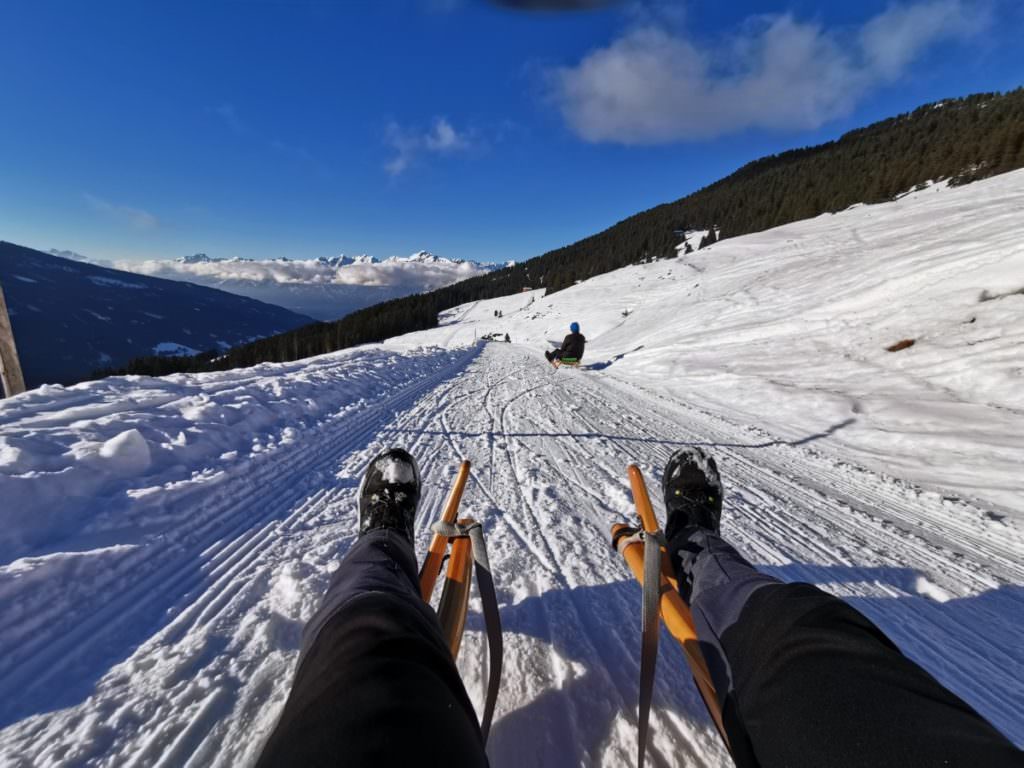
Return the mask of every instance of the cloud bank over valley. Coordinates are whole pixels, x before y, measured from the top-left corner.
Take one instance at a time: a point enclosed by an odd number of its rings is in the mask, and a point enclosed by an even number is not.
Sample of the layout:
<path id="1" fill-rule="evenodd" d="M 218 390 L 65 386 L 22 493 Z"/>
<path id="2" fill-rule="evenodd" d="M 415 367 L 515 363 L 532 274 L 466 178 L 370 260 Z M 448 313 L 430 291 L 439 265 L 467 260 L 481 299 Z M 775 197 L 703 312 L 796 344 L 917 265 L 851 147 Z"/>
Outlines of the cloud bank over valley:
<path id="1" fill-rule="evenodd" d="M 341 256 L 306 260 L 278 259 L 269 260 L 219 259 L 200 254 L 174 260 L 114 261 L 111 266 L 122 270 L 163 278 L 186 281 L 216 288 L 281 306 L 321 320 L 332 320 L 367 306 L 394 298 L 438 288 L 501 268 L 503 265 L 445 258 L 422 251 L 407 257 L 393 257 L 381 260 L 371 256 Z"/>

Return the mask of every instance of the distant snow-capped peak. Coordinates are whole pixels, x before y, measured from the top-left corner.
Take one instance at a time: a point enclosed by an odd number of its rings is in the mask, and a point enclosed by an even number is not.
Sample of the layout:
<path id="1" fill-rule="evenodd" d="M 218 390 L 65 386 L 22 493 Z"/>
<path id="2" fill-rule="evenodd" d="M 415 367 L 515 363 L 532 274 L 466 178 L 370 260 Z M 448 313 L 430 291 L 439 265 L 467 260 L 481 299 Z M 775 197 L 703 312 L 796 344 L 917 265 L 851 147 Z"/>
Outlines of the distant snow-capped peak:
<path id="1" fill-rule="evenodd" d="M 173 262 L 181 264 L 204 264 L 241 262 L 252 263 L 277 263 L 298 264 L 307 263 L 330 267 L 343 267 L 357 265 L 373 265 L 385 263 L 415 264 L 464 264 L 467 260 L 446 258 L 421 250 L 409 256 L 392 256 L 382 260 L 374 256 L 364 254 L 349 256 L 345 254 L 329 257 L 318 257 L 314 259 L 296 259 L 285 256 L 269 259 L 252 259 L 237 257 L 227 258 L 211 257 L 204 253 L 198 253 L 177 258 Z M 56 255 L 66 255 L 72 252 L 61 252 L 51 251 Z"/>
<path id="2" fill-rule="evenodd" d="M 464 260 L 458 259 L 447 259 L 436 255 L 424 250 L 422 250 L 403 258 L 395 257 L 397 261 L 402 261 L 410 263 L 463 263 Z"/>
<path id="3" fill-rule="evenodd" d="M 344 254 L 340 254 L 335 257 L 319 257 L 316 261 L 317 263 L 333 267 L 341 267 L 355 265 L 363 265 L 376 264 L 380 263 L 378 258 L 365 254 L 354 256 L 348 256 Z"/>
<path id="4" fill-rule="evenodd" d="M 453 259 L 439 256 L 428 251 L 422 250 L 406 257 L 392 256 L 385 260 L 385 263 L 402 264 L 421 264 L 454 265 L 470 264 L 491 269 L 498 268 L 494 265 L 457 258 Z"/>

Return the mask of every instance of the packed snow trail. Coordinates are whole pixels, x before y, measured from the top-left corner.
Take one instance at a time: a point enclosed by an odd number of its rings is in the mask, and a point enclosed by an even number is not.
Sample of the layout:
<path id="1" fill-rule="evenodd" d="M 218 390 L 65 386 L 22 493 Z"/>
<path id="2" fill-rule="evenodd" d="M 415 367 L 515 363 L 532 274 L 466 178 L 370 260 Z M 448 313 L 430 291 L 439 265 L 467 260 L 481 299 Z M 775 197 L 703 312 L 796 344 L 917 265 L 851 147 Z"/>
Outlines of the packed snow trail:
<path id="1" fill-rule="evenodd" d="M 641 590 L 608 544 L 611 523 L 634 518 L 624 470 L 629 462 L 641 464 L 655 492 L 662 465 L 680 444 L 705 444 L 719 459 L 726 487 L 723 533 L 759 566 L 785 580 L 809 580 L 847 598 L 882 626 L 902 648 L 1020 744 L 1024 742 L 1024 651 L 1017 639 L 1024 602 L 1021 532 L 967 502 L 941 497 L 832 459 L 814 449 L 837 425 L 822 424 L 820 432 L 787 443 L 598 370 L 552 370 L 534 350 L 501 343 L 460 353 L 425 377 L 372 404 L 303 434 L 291 452 L 203 498 L 193 526 L 178 524 L 141 546 L 110 554 L 101 597 L 87 612 L 67 606 L 82 628 L 57 632 L 43 620 L 29 627 L 18 660 L 0 676 L 0 694 L 7 705 L 0 733 L 0 763 L 15 765 L 243 765 L 253 760 L 286 698 L 303 628 L 356 532 L 356 487 L 369 459 L 386 446 L 403 445 L 419 458 L 424 486 L 416 548 L 421 557 L 458 463 L 467 458 L 475 465 L 462 508 L 485 523 L 505 633 L 505 672 L 489 749 L 494 766 L 626 765 L 634 758 Z M 663 641 L 652 716 L 652 765 L 730 765 L 690 679 L 677 645 Z M 472 700 L 482 702 L 485 670 L 482 625 L 475 598 L 459 663 Z"/>

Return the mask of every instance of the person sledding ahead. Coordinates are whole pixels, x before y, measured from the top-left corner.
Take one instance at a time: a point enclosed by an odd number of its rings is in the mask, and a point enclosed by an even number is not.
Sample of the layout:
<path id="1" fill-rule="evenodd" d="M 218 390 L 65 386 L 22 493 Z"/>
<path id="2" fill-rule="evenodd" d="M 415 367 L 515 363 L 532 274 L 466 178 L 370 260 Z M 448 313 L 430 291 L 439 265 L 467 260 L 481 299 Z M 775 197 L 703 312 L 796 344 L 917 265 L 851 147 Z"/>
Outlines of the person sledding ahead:
<path id="1" fill-rule="evenodd" d="M 740 768 L 902 768 L 912 766 L 1024 768 L 1024 754 L 971 707 L 907 657 L 870 620 L 842 600 L 806 583 L 785 583 L 759 572 L 720 536 L 723 487 L 715 460 L 699 448 L 687 447 L 675 453 L 666 465 L 661 486 L 668 517 L 663 541 L 683 599 L 689 605 L 700 649 L 716 693 L 716 703 L 735 764 Z M 613 546 L 621 548 L 639 534 L 638 529 L 619 526 L 613 534 Z"/>
<path id="2" fill-rule="evenodd" d="M 567 364 L 574 365 L 579 363 L 583 356 L 586 340 L 580 332 L 580 325 L 573 321 L 570 325 L 570 333 L 566 336 L 558 349 L 545 351 L 545 356 L 548 362 L 558 367 L 559 364 Z"/>

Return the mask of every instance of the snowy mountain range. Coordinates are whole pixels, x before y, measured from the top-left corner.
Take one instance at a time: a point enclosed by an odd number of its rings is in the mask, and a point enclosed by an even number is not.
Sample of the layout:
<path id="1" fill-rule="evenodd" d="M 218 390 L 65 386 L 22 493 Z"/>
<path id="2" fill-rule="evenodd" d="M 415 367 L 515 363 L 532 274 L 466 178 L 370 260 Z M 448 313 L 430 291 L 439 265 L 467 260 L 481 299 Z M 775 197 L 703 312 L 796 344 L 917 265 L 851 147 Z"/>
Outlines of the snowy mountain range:
<path id="1" fill-rule="evenodd" d="M 135 356 L 187 354 L 225 348 L 313 322 L 311 318 L 292 311 L 208 287 L 128 273 L 88 263 L 69 251 L 54 255 L 0 241 L 0 273 L 27 385 L 33 387 L 45 383 L 72 383 L 98 369 L 122 365 Z"/>
<path id="2" fill-rule="evenodd" d="M 156 277 L 186 281 L 215 288 L 280 306 L 322 320 L 334 320 L 359 309 L 391 299 L 434 289 L 502 268 L 505 264 L 490 264 L 440 257 L 424 250 L 407 257 L 391 257 L 382 260 L 368 255 L 324 257 L 304 260 L 287 259 L 258 260 L 239 258 L 213 258 L 201 253 L 173 260 L 117 261 L 111 264 L 118 269 Z"/>

